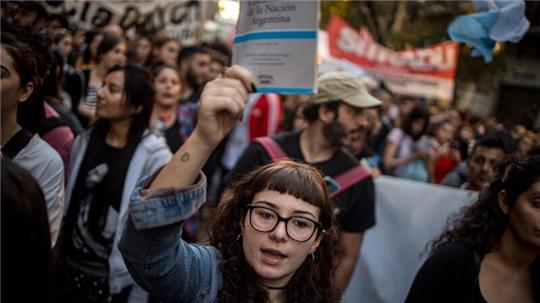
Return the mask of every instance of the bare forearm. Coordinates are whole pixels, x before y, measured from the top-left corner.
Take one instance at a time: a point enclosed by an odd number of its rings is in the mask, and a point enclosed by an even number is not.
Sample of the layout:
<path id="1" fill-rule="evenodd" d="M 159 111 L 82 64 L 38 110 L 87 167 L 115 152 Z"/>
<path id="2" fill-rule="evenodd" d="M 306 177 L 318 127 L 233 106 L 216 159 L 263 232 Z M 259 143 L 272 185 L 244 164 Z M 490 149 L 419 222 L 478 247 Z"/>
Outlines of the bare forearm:
<path id="1" fill-rule="evenodd" d="M 385 161 L 385 165 L 389 170 L 393 170 L 414 160 L 414 156 L 404 156 L 406 157 L 398 158 L 394 158 L 388 159 Z"/>
<path id="2" fill-rule="evenodd" d="M 392 171 L 398 167 L 406 164 L 414 160 L 414 155 L 411 155 L 398 158 L 395 157 L 397 149 L 396 145 L 392 143 L 388 143 L 385 151 L 383 157 L 383 161 L 385 166 L 388 170 Z"/>
<path id="3" fill-rule="evenodd" d="M 209 146 L 201 141 L 195 133 L 186 140 L 186 141 L 178 151 L 174 155 L 170 161 L 161 171 L 152 183 L 149 189 L 153 189 L 165 187 L 185 187 L 193 184 L 212 151 L 213 147 Z"/>
<path id="4" fill-rule="evenodd" d="M 212 151 L 219 143 L 232 129 L 243 112 L 245 102 L 248 98 L 247 88 L 251 87 L 252 77 L 248 70 L 238 66 L 233 66 L 226 71 L 224 76 L 216 79 L 206 84 L 201 95 L 198 122 L 192 134 L 176 153 L 171 160 L 161 171 L 151 185 L 150 189 L 169 187 L 182 188 L 193 184 Z"/>

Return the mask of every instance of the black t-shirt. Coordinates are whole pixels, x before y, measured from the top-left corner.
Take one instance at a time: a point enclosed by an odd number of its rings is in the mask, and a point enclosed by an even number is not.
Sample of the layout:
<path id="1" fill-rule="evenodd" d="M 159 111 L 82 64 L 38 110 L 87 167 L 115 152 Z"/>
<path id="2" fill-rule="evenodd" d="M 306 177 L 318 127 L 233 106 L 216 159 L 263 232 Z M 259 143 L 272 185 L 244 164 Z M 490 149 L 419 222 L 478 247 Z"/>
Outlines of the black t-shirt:
<path id="1" fill-rule="evenodd" d="M 98 138 L 92 133 L 78 176 L 78 180 L 74 190 L 67 219 L 72 223 L 70 236 L 67 240 L 69 249 L 69 255 L 76 260 L 80 260 L 96 262 L 106 265 L 113 244 L 122 197 L 125 179 L 133 151 L 129 146 L 118 148 L 108 145 L 103 138 Z"/>
<path id="2" fill-rule="evenodd" d="M 374 206 L 375 202 L 374 184 L 372 178 L 366 178 L 338 195 L 334 201 L 334 207 L 338 223 L 343 231 L 348 232 L 362 232 L 375 225 L 375 210 Z M 246 149 L 231 172 L 230 181 L 234 182 L 241 176 L 258 167 L 273 162 L 262 145 L 256 142 L 252 142 Z M 316 163 L 307 163 L 317 168 L 324 174 L 329 177 L 334 178 L 354 167 L 359 165 L 358 161 L 350 154 L 338 149 L 331 158 L 325 161 Z M 289 132 L 272 137 L 288 156 L 292 160 L 306 163 L 300 147 L 300 132 Z"/>
<path id="3" fill-rule="evenodd" d="M 487 303 L 480 290 L 479 279 L 480 265 L 483 258 L 483 254 L 477 253 L 475 259 L 475 248 L 471 241 L 460 239 L 442 244 L 437 250 L 423 265 L 418 272 L 412 285 L 405 303 L 430 303 L 434 302 L 449 303 L 461 302 L 468 303 Z M 533 295 L 535 302 L 540 302 L 540 288 L 535 286 L 540 283 L 540 257 L 537 257 L 531 266 L 531 274 L 533 289 Z"/>
<path id="4" fill-rule="evenodd" d="M 444 244 L 426 261 L 417 274 L 406 299 L 406 303 L 411 303 L 424 302 L 428 303 L 437 302 L 446 302 L 451 303 L 460 302 L 469 303 L 473 302 L 478 303 L 486 303 L 481 294 L 478 282 L 479 266 L 475 262 L 474 249 L 473 245 L 465 241 L 459 240 Z"/>
<path id="5" fill-rule="evenodd" d="M 183 142 L 182 138 L 180 134 L 180 125 L 178 121 L 179 120 L 175 120 L 174 124 L 169 128 L 165 130 L 164 135 L 165 138 L 170 149 L 172 153 L 174 153 L 180 148 L 183 143 Z"/>

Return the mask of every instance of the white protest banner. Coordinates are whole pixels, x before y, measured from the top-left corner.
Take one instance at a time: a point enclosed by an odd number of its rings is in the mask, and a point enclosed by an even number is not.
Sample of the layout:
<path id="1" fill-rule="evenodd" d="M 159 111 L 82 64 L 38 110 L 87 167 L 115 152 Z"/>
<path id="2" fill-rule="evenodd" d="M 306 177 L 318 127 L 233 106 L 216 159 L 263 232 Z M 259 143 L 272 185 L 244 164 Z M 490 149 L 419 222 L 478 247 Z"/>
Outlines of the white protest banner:
<path id="1" fill-rule="evenodd" d="M 376 225 L 366 232 L 359 258 L 351 281 L 342 301 L 346 303 L 366 302 L 373 303 L 389 303 L 404 302 L 417 272 L 429 254 L 424 252 L 428 243 L 438 237 L 447 226 L 448 218 L 459 212 L 463 206 L 469 205 L 477 199 L 477 193 L 459 189 L 385 176 L 380 176 L 375 179 L 376 197 Z"/>
<path id="2" fill-rule="evenodd" d="M 163 30 L 170 36 L 186 44 L 192 44 L 201 25 L 202 8 L 201 7 L 203 3 L 199 1 L 177 0 L 147 1 L 138 0 L 124 1 L 92 1 L 66 0 L 62 6 L 50 7 L 51 11 L 58 12 L 68 16 L 69 20 L 80 24 L 87 29 L 98 28 L 110 24 L 118 24 L 126 33 L 130 34 L 137 29 L 143 32 L 149 32 L 157 30 Z"/>
<path id="3" fill-rule="evenodd" d="M 263 1 L 248 0 L 240 2 L 240 14 L 237 25 L 237 34 L 234 40 L 233 51 L 233 64 L 241 65 L 253 73 L 258 92 L 265 93 L 308 94 L 315 92 L 317 44 L 319 1 Z"/>
<path id="4" fill-rule="evenodd" d="M 333 15 L 327 27 L 329 47 L 331 56 L 340 59 L 344 59 L 356 65 L 365 70 L 367 74 L 385 82 L 393 92 L 404 95 L 427 97 L 448 101 L 453 99 L 455 74 L 456 73 L 458 44 L 450 41 L 420 49 L 414 49 L 397 52 L 384 47 L 373 40 L 367 28 L 362 28 L 359 32 L 352 28 L 343 20 Z"/>

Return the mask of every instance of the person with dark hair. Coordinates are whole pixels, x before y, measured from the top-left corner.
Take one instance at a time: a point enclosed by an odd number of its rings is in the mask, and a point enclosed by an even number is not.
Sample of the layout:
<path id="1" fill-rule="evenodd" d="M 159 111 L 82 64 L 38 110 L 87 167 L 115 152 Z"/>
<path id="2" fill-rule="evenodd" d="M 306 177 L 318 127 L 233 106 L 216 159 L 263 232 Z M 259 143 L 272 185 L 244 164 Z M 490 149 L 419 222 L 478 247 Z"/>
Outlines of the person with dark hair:
<path id="1" fill-rule="evenodd" d="M 210 61 L 209 71 L 207 74 L 207 81 L 213 80 L 219 76 L 222 72 L 224 67 L 230 66 L 231 63 L 232 53 L 229 47 L 225 44 L 221 42 L 217 41 L 216 42 L 204 44 L 204 45 L 209 52 L 211 57 L 211 63 Z"/>
<path id="2" fill-rule="evenodd" d="M 53 46 L 48 79 L 48 83 L 44 83 L 44 94 L 46 101 L 62 118 L 69 126 L 75 136 L 84 130 L 77 116 L 73 111 L 73 99 L 77 100 L 76 103 L 80 102 L 85 83 L 84 76 L 81 72 L 77 70 L 71 65 L 67 63 L 67 57 L 71 51 L 71 33 L 65 30 L 60 30 L 54 38 L 54 44 Z"/>
<path id="3" fill-rule="evenodd" d="M 131 56 L 129 62 L 137 64 L 147 67 L 151 64 L 152 56 L 152 45 L 150 36 L 148 35 L 139 34 L 133 43 Z M 174 65 L 176 67 L 176 61 Z"/>
<path id="4" fill-rule="evenodd" d="M 1 257 L 2 267 L 1 298 L 2 302 L 38 302 L 51 303 L 55 302 L 53 291 L 53 260 L 46 203 L 39 185 L 30 173 L 8 159 L 1 159 L 1 236 L 2 240 Z"/>
<path id="5" fill-rule="evenodd" d="M 211 60 L 210 54 L 205 48 L 195 46 L 183 48 L 180 53 L 179 62 L 179 71 L 182 78 L 182 96 L 179 102 L 178 115 L 182 137 L 185 141 L 189 137 L 196 123 L 199 106 L 199 102 L 201 91 L 207 80 L 207 75 L 209 71 L 209 67 Z"/>
<path id="6" fill-rule="evenodd" d="M 84 49 L 83 48 L 85 44 L 86 40 L 86 32 L 78 22 L 72 22 L 70 25 L 69 30 L 72 34 L 72 49 L 70 53 L 66 55 L 66 63 L 71 66 L 75 67 L 78 59 Z"/>
<path id="7" fill-rule="evenodd" d="M 246 175 L 234 185 L 233 189 L 220 208 L 212 228 L 210 246 L 188 244 L 177 235 L 183 221 L 204 204 L 206 179 L 200 170 L 213 149 L 233 127 L 241 114 L 251 86 L 252 77 L 247 70 L 235 66 L 227 70 L 224 76 L 207 84 L 203 92 L 198 123 L 192 135 L 157 176 L 143 179 L 134 193 L 128 222 L 119 246 L 129 268 L 136 281 L 165 303 L 182 302 L 338 302 L 337 292 L 333 284 L 335 245 L 335 226 L 330 196 L 323 177 L 319 171 L 308 165 L 290 161 L 282 161 L 264 166 Z"/>
<path id="8" fill-rule="evenodd" d="M 200 95 L 200 92 L 207 80 L 207 76 L 209 69 L 209 65 L 211 61 L 211 57 L 209 51 L 205 48 L 196 46 L 182 48 L 179 58 L 179 70 L 183 80 L 183 86 L 186 90 L 183 94 L 183 99 L 187 101 L 192 97 Z"/>
<path id="9" fill-rule="evenodd" d="M 17 8 L 12 18 L 15 25 L 21 28 L 33 30 L 41 30 L 47 21 L 48 15 L 47 11 L 43 5 L 42 1 L 15 1 L 17 4 Z"/>
<path id="10" fill-rule="evenodd" d="M 73 100 L 73 108 L 76 109 L 83 125 L 86 126 L 93 123 L 96 119 L 95 114 L 97 98 L 97 92 L 101 86 L 104 78 L 107 73 L 113 66 L 126 63 L 127 43 L 123 38 L 116 35 L 102 34 L 103 37 L 97 48 L 96 57 L 96 65 L 89 69 L 83 70 L 85 85 L 84 84 L 85 90 L 82 95 L 81 100 Z"/>
<path id="11" fill-rule="evenodd" d="M 476 191 L 481 191 L 493 181 L 496 175 L 496 167 L 504 160 L 513 153 L 515 146 L 513 139 L 509 133 L 501 131 L 491 131 L 483 137 L 475 142 L 470 155 L 466 162 L 461 163 L 442 180 L 441 184 L 447 186 L 458 187 L 469 190 Z"/>
<path id="12" fill-rule="evenodd" d="M 345 290 L 351 278 L 360 250 L 364 232 L 375 225 L 375 197 L 373 180 L 369 173 L 361 168 L 358 160 L 345 148 L 349 134 L 368 125 L 366 110 L 380 106 L 381 102 L 369 94 L 360 80 L 353 75 L 343 72 L 329 72 L 320 76 L 317 81 L 318 93 L 312 97 L 304 109 L 304 116 L 309 125 L 300 131 L 278 134 L 277 136 L 264 138 L 273 141 L 277 147 L 281 149 L 285 157 L 312 165 L 322 171 L 335 194 L 333 206 L 340 226 L 339 245 L 342 252 L 336 272 L 336 284 L 341 293 Z M 254 140 L 245 150 L 230 173 L 229 184 L 234 182 L 250 171 L 257 167 L 274 161 L 273 153 L 260 141 Z M 342 187 L 337 181 L 345 174 L 352 171 L 359 172 L 352 174 L 360 178 L 349 178 L 351 187 Z"/>
<path id="13" fill-rule="evenodd" d="M 62 28 L 55 33 L 53 37 L 54 49 L 55 49 L 61 54 L 64 61 L 65 62 L 67 61 L 67 57 L 71 52 L 73 49 L 73 38 L 72 33 L 67 30 L 63 28 Z"/>
<path id="14" fill-rule="evenodd" d="M 390 113 L 391 108 L 396 108 L 394 102 L 395 98 L 394 94 L 390 91 L 385 83 L 381 81 L 381 87 L 377 89 L 372 94 L 383 103 L 379 111 L 381 126 L 379 130 L 372 135 L 368 143 L 368 144 L 376 153 L 381 153 L 384 148 L 385 140 L 390 131 L 396 126 L 396 121 L 397 117 L 391 115 L 397 115 L 397 113 Z"/>
<path id="15" fill-rule="evenodd" d="M 176 117 L 177 115 L 178 100 L 181 94 L 181 81 L 177 69 L 173 66 L 163 64 L 155 67 L 152 71 L 154 83 L 154 87 L 156 94 L 150 123 L 151 127 L 157 131 L 165 137 L 167 144 L 173 153 L 179 149 L 183 142 L 180 132 L 180 126 Z"/>
<path id="16" fill-rule="evenodd" d="M 428 128 L 427 135 L 423 136 L 418 143 L 419 149 L 429 151 L 428 157 L 426 160 L 427 166 L 430 176 L 428 181 L 439 185 L 442 180 L 457 164 L 459 160 L 459 151 L 450 144 L 454 138 L 455 128 L 451 120 L 447 118 L 440 119 L 442 120 L 431 123 Z"/>
<path id="17" fill-rule="evenodd" d="M 32 57 L 36 60 L 37 70 L 36 85 L 32 94 L 27 101 L 19 104 L 17 110 L 17 119 L 19 124 L 24 128 L 34 134 L 38 134 L 59 153 L 63 160 L 66 171 L 69 158 L 69 154 L 74 137 L 73 131 L 69 128 L 66 120 L 59 117 L 59 114 L 45 101 L 51 96 L 60 97 L 60 88 L 59 79 L 62 67 L 62 62 L 58 61 L 54 51 L 50 47 L 52 42 L 34 32 L 25 32 L 9 26 L 4 29 L 2 40 L 9 44 L 19 40 L 32 49 Z"/>
<path id="18" fill-rule="evenodd" d="M 526 131 L 522 136 L 516 139 L 516 150 L 514 154 L 515 154 L 516 159 L 523 159 L 529 154 L 533 147 L 535 142 L 535 135 L 534 133 L 530 131 Z"/>
<path id="19" fill-rule="evenodd" d="M 44 106 L 44 111 L 39 128 L 39 133 L 47 143 L 51 145 L 60 155 L 64 163 L 65 172 L 68 170 L 71 149 L 75 135 L 82 131 L 82 127 L 74 113 L 70 110 L 69 106 L 71 102 L 69 96 L 63 90 L 61 84 L 63 69 L 63 64 L 62 59 L 58 52 L 52 51 L 51 59 L 48 63 L 49 69 L 41 90 L 35 97 L 36 106 Z"/>
<path id="20" fill-rule="evenodd" d="M 85 38 L 83 45 L 81 45 L 80 53 L 78 55 L 75 59 L 74 66 L 79 70 L 92 69 L 96 64 L 96 60 L 97 50 L 102 40 L 104 35 L 100 32 L 96 30 L 91 30 L 84 33 Z"/>
<path id="21" fill-rule="evenodd" d="M 21 105 L 28 101 L 38 88 L 40 83 L 37 68 L 37 61 L 33 50 L 27 45 L 18 41 L 11 35 L 4 32 L 1 36 L 1 83 L 0 87 L 1 95 L 1 152 L 3 157 L 11 160 L 29 171 L 38 182 L 44 195 L 47 207 L 52 245 L 55 245 L 62 220 L 64 208 L 64 169 L 61 158 L 55 150 L 39 137 L 40 136 L 21 126 L 18 117 Z"/>
<path id="22" fill-rule="evenodd" d="M 406 303 L 431 302 L 540 302 L 540 222 L 540 156 L 536 155 L 514 163 L 500 170 L 498 176 L 474 204 L 466 208 L 453 222 L 450 228 L 431 244 L 431 255 L 418 272 L 406 299 Z"/>
<path id="23" fill-rule="evenodd" d="M 281 99 L 284 100 L 283 103 L 284 107 L 283 112 L 283 116 L 280 125 L 279 129 L 284 132 L 295 131 L 301 130 L 307 126 L 307 122 L 304 117 L 303 112 L 305 105 L 306 107 L 307 102 L 301 100 L 294 95 L 281 95 Z M 293 97 L 295 102 L 290 105 L 287 104 L 288 99 L 292 99 Z"/>
<path id="24" fill-rule="evenodd" d="M 152 57 L 152 62 L 155 64 L 166 64 L 172 66 L 178 66 L 178 58 L 181 48 L 180 42 L 174 38 L 166 37 L 162 37 L 164 38 L 156 39 L 152 44 L 152 51 L 151 49 Z"/>
<path id="25" fill-rule="evenodd" d="M 428 151 L 417 148 L 417 143 L 424 133 L 428 123 L 429 118 L 429 114 L 425 108 L 418 106 L 413 109 L 403 122 L 400 128 L 395 128 L 388 134 L 382 158 L 384 167 L 387 173 L 397 177 L 411 179 L 425 182 L 429 180 L 429 175 L 424 160 L 428 155 Z"/>
<path id="26" fill-rule="evenodd" d="M 127 218 L 129 197 L 140 177 L 151 174 L 170 160 L 171 154 L 163 139 L 147 131 L 153 106 L 154 92 L 150 75 L 142 67 L 127 65 L 114 67 L 105 74 L 102 85 L 97 93 L 96 122 L 94 127 L 78 136 L 73 145 L 66 189 L 66 214 L 62 234 L 60 252 L 61 277 L 60 283 L 63 302 L 107 302 L 112 298 L 113 302 L 144 302 L 146 294 L 136 286 L 128 273 L 117 246 L 123 226 Z"/>

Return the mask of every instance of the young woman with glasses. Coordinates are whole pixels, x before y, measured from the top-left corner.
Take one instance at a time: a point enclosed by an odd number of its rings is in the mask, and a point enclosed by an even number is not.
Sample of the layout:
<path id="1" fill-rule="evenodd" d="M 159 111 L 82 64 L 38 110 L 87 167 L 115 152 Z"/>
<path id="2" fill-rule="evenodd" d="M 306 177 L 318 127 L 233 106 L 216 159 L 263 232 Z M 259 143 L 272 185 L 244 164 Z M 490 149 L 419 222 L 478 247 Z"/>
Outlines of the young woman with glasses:
<path id="1" fill-rule="evenodd" d="M 283 161 L 261 167 L 248 174 L 233 186 L 232 190 L 220 207 L 212 227 L 210 246 L 188 244 L 179 237 L 183 220 L 191 216 L 205 201 L 206 178 L 199 172 L 212 150 L 234 126 L 242 112 L 251 83 L 249 71 L 239 67 L 232 67 L 221 77 L 207 84 L 202 94 L 198 123 L 192 135 L 157 176 L 141 180 L 132 197 L 129 219 L 119 246 L 129 270 L 137 283 L 164 302 L 338 302 L 337 292 L 332 282 L 336 240 L 331 201 L 322 175 L 310 166 L 290 161 Z"/>

